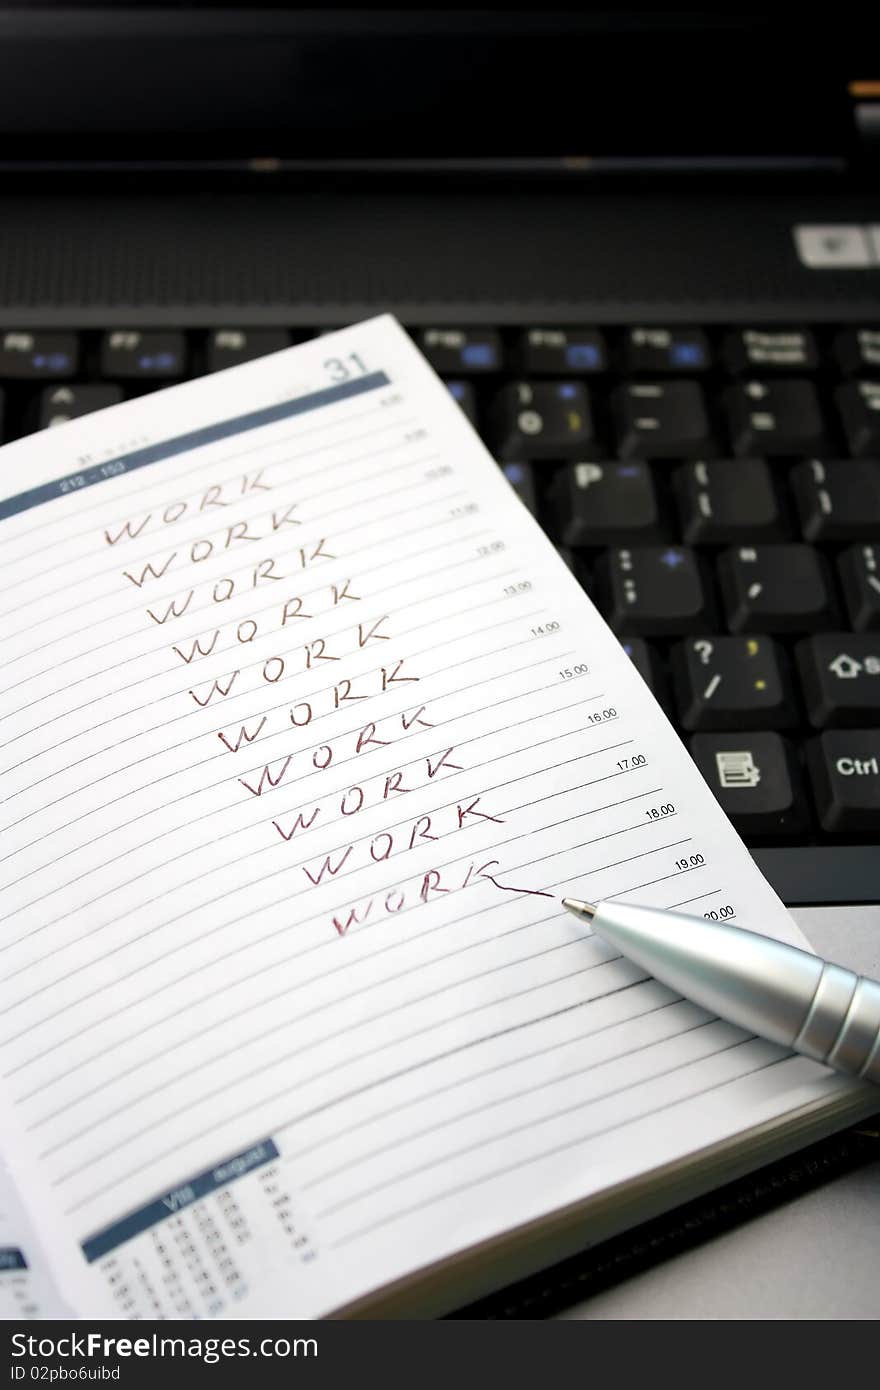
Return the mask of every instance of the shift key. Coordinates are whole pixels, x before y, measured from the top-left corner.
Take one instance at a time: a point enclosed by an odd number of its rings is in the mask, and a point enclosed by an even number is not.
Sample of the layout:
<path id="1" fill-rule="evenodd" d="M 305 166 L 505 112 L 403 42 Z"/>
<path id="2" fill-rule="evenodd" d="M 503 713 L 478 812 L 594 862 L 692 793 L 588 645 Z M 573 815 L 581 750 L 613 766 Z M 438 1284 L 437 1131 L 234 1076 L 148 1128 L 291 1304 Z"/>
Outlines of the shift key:
<path id="1" fill-rule="evenodd" d="M 819 818 L 824 829 L 830 834 L 875 834 L 880 831 L 880 730 L 831 730 L 808 743 L 807 757 Z"/>

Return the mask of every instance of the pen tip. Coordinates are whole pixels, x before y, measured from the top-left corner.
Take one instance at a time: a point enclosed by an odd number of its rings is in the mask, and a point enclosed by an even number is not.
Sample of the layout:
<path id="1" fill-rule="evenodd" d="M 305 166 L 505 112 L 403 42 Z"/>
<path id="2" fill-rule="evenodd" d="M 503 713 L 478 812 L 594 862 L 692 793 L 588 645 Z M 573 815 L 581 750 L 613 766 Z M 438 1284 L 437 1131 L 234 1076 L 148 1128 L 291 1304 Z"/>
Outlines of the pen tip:
<path id="1" fill-rule="evenodd" d="M 590 921 L 595 915 L 597 910 L 596 905 L 589 903 L 585 901 L 568 898 L 562 900 L 564 907 L 575 915 Z"/>

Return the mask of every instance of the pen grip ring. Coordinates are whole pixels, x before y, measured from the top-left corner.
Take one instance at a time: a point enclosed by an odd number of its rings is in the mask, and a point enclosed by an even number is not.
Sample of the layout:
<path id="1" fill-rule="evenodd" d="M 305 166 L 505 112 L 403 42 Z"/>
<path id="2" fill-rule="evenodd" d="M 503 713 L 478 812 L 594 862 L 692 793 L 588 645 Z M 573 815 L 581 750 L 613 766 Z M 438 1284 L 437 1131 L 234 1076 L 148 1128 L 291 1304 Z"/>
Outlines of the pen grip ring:
<path id="1" fill-rule="evenodd" d="M 826 964 L 820 977 L 808 1014 L 794 1043 L 796 1049 L 838 1070 L 880 1084 L 880 984 L 859 976 L 836 965 Z"/>

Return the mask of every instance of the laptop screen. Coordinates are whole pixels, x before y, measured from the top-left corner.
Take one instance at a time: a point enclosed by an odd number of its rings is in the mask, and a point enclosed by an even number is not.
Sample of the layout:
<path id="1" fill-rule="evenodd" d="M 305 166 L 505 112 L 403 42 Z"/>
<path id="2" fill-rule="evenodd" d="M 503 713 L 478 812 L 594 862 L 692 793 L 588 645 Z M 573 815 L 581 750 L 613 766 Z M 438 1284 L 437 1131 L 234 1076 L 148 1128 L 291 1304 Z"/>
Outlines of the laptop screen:
<path id="1" fill-rule="evenodd" d="M 852 81 L 872 75 L 860 69 L 867 36 L 851 23 L 831 28 L 807 20 L 728 10 L 635 11 L 582 6 L 549 10 L 449 7 L 416 13 L 404 8 L 350 10 L 337 6 L 120 3 L 73 6 L 35 0 L 26 6 L 0 3 L 0 153 L 5 168 L 57 161 L 92 165 L 185 164 L 307 167 L 324 162 L 519 163 L 522 167 L 578 169 L 664 163 L 686 167 L 763 162 L 832 164 L 845 158 L 853 139 Z"/>

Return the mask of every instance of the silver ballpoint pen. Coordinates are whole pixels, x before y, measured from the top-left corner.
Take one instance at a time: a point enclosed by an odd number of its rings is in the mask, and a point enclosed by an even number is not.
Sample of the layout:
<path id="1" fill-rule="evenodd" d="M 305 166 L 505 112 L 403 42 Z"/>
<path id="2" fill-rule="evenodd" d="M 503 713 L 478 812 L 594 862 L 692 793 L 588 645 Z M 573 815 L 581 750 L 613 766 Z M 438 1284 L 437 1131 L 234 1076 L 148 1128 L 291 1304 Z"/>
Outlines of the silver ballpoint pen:
<path id="1" fill-rule="evenodd" d="M 880 1084 L 880 984 L 799 949 L 728 923 L 716 923 L 673 912 L 610 902 L 594 904 L 566 898 L 562 906 L 590 925 L 597 934 L 662 983 L 721 1018 L 851 1076 Z"/>

